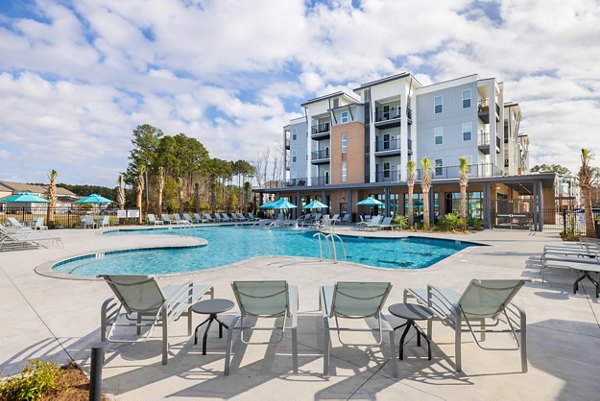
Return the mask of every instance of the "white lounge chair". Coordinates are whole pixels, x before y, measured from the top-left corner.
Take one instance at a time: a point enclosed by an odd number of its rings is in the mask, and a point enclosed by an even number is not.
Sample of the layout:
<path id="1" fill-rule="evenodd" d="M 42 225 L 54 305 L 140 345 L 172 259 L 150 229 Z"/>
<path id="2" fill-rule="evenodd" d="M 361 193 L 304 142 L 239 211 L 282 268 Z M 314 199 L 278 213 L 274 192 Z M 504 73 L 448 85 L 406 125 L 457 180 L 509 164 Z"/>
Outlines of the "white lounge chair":
<path id="1" fill-rule="evenodd" d="M 168 214 L 163 213 L 162 216 L 162 221 L 165 223 L 171 224 L 175 224 L 176 223 L 172 220 L 170 218 Z"/>
<path id="2" fill-rule="evenodd" d="M 84 216 L 80 216 L 80 221 L 83 228 L 85 229 L 89 227 L 93 229 L 97 228 L 98 226 L 96 222 L 94 220 L 92 216 L 88 215 L 82 215 Z"/>
<path id="3" fill-rule="evenodd" d="M 46 230 L 49 228 L 45 225 L 44 224 L 44 217 L 38 217 L 33 220 L 31 228 L 34 230 Z"/>
<path id="4" fill-rule="evenodd" d="M 143 275 L 99 275 L 98 277 L 104 278 L 116 297 L 106 299 L 101 308 L 101 340 L 116 343 L 133 343 L 139 340 L 146 341 L 150 336 L 155 326 L 162 326 L 162 364 L 167 365 L 168 347 L 168 325 L 183 316 L 188 317 L 188 337 L 192 332 L 192 315 L 191 306 L 207 294 L 214 298 L 213 286 L 207 285 L 195 285 L 191 282 L 181 285 L 172 285 L 161 288 L 154 277 Z M 135 328 L 135 340 L 116 333 L 118 328 L 127 327 Z M 141 332 L 145 327 L 146 333 Z"/>
<path id="5" fill-rule="evenodd" d="M 173 213 L 174 219 L 173 223 L 180 225 L 187 224 L 191 224 L 191 221 L 187 221 L 181 218 L 179 214 L 180 213 Z"/>
<path id="6" fill-rule="evenodd" d="M 329 375 L 330 352 L 331 348 L 330 330 L 337 330 L 339 342 L 345 345 L 381 345 L 383 341 L 383 333 L 388 332 L 390 341 L 390 353 L 389 358 L 393 376 L 398 378 L 398 369 L 395 348 L 395 339 L 394 330 L 384 317 L 381 311 L 392 287 L 391 283 L 387 282 L 338 282 L 333 286 L 321 286 L 319 301 L 319 309 L 323 311 L 324 339 L 324 360 L 323 371 L 325 375 Z M 345 331 L 365 331 L 369 332 L 378 331 L 379 335 L 375 343 L 365 344 L 349 344 L 344 342 L 341 333 Z M 377 323 L 377 329 L 340 327 L 339 319 L 367 319 L 372 317 Z M 335 318 L 335 327 L 330 329 L 329 318 Z"/>
<path id="7" fill-rule="evenodd" d="M 98 220 L 98 224 L 97 222 L 98 227 L 102 227 L 110 226 L 110 220 L 109 216 L 101 216 Z"/>
<path id="8" fill-rule="evenodd" d="M 527 373 L 526 333 L 526 313 L 511 302 L 523 285 L 531 280 L 515 279 L 488 279 L 486 280 L 472 280 L 461 294 L 449 288 L 439 289 L 430 285 L 422 289 L 416 289 L 412 288 L 404 290 L 404 301 L 413 296 L 418 302 L 428 307 L 433 311 L 435 318 L 453 329 L 455 333 L 455 344 L 456 372 L 462 371 L 461 347 L 461 336 L 462 332 L 470 331 L 477 345 L 482 349 L 499 350 L 516 350 L 520 348 L 521 358 L 521 370 Z M 485 339 L 485 333 L 511 333 L 518 346 L 511 348 L 497 348 L 485 347 L 481 344 Z M 432 326 L 430 318 L 427 328 L 427 335 L 431 340 Z M 507 329 L 498 330 L 493 329 L 503 322 Z M 476 333 L 481 333 L 481 342 L 477 338 Z"/>
<path id="9" fill-rule="evenodd" d="M 183 220 L 188 222 L 189 224 L 193 224 L 194 222 L 193 220 L 188 213 L 184 213 L 183 216 Z"/>
<path id="10" fill-rule="evenodd" d="M 201 217 L 199 213 L 193 213 L 194 217 L 193 222 L 197 224 L 202 223 L 206 223 L 209 221 L 206 219 Z"/>
<path id="11" fill-rule="evenodd" d="M 232 288 L 240 310 L 240 315 L 234 318 L 228 329 L 224 374 L 229 376 L 231 355 L 232 335 L 234 330 L 240 330 L 240 339 L 245 344 L 276 344 L 282 341 L 287 320 L 291 319 L 289 323 L 292 333 L 292 361 L 294 374 L 298 373 L 297 326 L 298 292 L 296 286 L 291 286 L 285 281 L 233 281 Z M 263 330 L 280 331 L 277 339 L 267 342 L 253 343 L 246 339 L 244 334 L 244 330 Z M 281 326 L 265 328 L 258 328 L 246 325 L 247 318 L 284 318 Z"/>
<path id="12" fill-rule="evenodd" d="M 150 225 L 163 225 L 163 221 L 157 220 L 154 214 L 149 213 L 147 216 L 147 223 Z"/>

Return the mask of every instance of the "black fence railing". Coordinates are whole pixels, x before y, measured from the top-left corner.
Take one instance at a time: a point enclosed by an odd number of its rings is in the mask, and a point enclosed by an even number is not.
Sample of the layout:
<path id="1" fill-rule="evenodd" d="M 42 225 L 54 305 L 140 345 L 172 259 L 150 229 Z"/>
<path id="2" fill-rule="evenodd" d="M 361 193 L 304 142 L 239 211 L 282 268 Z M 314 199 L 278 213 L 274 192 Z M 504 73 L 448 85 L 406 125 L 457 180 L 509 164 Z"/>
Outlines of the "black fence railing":
<path id="1" fill-rule="evenodd" d="M 329 176 L 327 175 L 323 176 L 321 176 L 311 177 L 311 186 L 319 186 L 328 185 L 329 183 Z"/>
<path id="2" fill-rule="evenodd" d="M 387 170 L 383 171 L 380 171 L 376 172 L 376 182 L 397 182 L 400 180 L 401 174 L 400 176 L 400 171 L 396 170 Z"/>
<path id="3" fill-rule="evenodd" d="M 544 222 L 543 231 L 550 232 L 565 232 L 577 236 L 586 235 L 585 209 L 575 209 L 566 209 L 562 210 L 554 209 L 546 209 L 542 210 L 543 220 Z M 600 217 L 600 209 L 593 209 L 592 214 L 595 221 Z"/>
<path id="4" fill-rule="evenodd" d="M 24 206 L 22 207 L 4 207 L 0 213 L 0 224 L 8 225 L 8 218 L 14 218 L 21 223 L 28 226 L 37 218 L 44 218 L 44 224 L 52 228 L 81 228 L 81 216 L 90 215 L 96 219 L 101 216 L 108 216 L 110 225 L 133 224 L 137 224 L 139 212 L 137 208 L 129 208 L 123 211 L 119 211 L 113 208 L 100 207 L 96 205 L 84 206 L 64 206 L 56 207 L 54 213 L 54 224 L 48 224 L 47 217 L 47 206 L 37 207 Z M 119 217 L 124 214 L 125 217 Z"/>
<path id="5" fill-rule="evenodd" d="M 319 125 L 312 126 L 312 131 L 311 129 L 312 134 L 323 133 L 328 132 L 330 129 L 330 125 L 327 121 L 327 123 L 317 124 Z"/>
<path id="6" fill-rule="evenodd" d="M 378 141 L 376 141 L 376 150 L 377 152 L 390 151 L 400 150 L 400 140 L 396 138 L 397 139 L 393 139 Z"/>
<path id="7" fill-rule="evenodd" d="M 313 151 L 311 154 L 311 160 L 320 160 L 327 159 L 330 157 L 329 154 L 329 150 L 328 148 L 326 149 L 317 151 Z"/>
<path id="8" fill-rule="evenodd" d="M 291 179 L 285 182 L 284 185 L 287 187 L 306 186 L 307 184 L 307 179 L 305 178 L 297 178 L 295 179 Z"/>

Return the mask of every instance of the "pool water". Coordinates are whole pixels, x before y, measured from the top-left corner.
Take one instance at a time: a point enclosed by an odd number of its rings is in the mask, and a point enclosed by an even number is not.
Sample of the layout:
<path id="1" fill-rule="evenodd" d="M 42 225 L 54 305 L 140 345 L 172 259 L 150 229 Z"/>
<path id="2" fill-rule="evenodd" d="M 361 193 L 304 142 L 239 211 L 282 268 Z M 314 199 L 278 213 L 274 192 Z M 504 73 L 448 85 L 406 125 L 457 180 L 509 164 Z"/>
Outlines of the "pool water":
<path id="1" fill-rule="evenodd" d="M 314 231 L 287 229 L 272 229 L 232 226 L 212 227 L 200 227 L 195 230 L 195 235 L 208 241 L 208 245 L 189 248 L 185 247 L 111 252 L 88 255 L 63 261 L 54 265 L 53 270 L 75 275 L 92 276 L 99 274 L 163 274 L 203 270 L 231 264 L 251 257 L 281 255 L 319 258 L 319 240 L 313 237 Z M 347 254 L 347 261 L 376 267 L 392 269 L 418 269 L 425 268 L 463 249 L 476 244 L 458 241 L 431 239 L 413 237 L 398 239 L 367 238 L 343 236 Z M 108 232 L 104 235 L 159 234 L 181 235 L 180 228 L 165 228 L 149 230 L 120 230 Z M 338 259 L 343 258 L 343 252 L 338 242 L 337 249 Z M 327 258 L 327 246 L 323 243 L 324 258 Z"/>

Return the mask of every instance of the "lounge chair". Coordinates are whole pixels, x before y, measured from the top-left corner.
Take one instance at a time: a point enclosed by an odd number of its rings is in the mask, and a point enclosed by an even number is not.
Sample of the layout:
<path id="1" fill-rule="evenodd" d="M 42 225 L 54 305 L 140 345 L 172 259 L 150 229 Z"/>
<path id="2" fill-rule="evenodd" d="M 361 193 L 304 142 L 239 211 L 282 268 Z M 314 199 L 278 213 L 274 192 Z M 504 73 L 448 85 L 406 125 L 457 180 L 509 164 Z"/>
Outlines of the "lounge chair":
<path id="1" fill-rule="evenodd" d="M 8 230 L 3 226 L 0 225 L 0 250 L 26 249 L 30 247 L 47 247 L 42 244 L 48 241 L 54 245 L 62 247 L 62 239 L 59 237 L 53 237 L 40 233 L 39 234 L 24 230 L 16 232 L 12 232 Z"/>
<path id="2" fill-rule="evenodd" d="M 184 213 L 183 216 L 183 220 L 188 222 L 189 224 L 193 224 L 194 222 L 193 220 L 188 213 Z"/>
<path id="3" fill-rule="evenodd" d="M 395 347 L 395 339 L 394 330 L 384 317 L 381 311 L 392 287 L 391 283 L 387 282 L 338 282 L 333 286 L 321 286 L 319 301 L 319 308 L 323 310 L 324 340 L 324 364 L 323 371 L 325 375 L 329 375 L 329 365 L 331 345 L 330 330 L 336 330 L 340 342 L 344 345 L 381 345 L 383 340 L 383 333 L 388 332 L 390 341 L 390 360 L 393 376 L 398 378 L 398 370 Z M 372 332 L 378 330 L 379 335 L 375 343 L 365 344 L 348 344 L 343 341 L 341 333 L 345 331 L 363 331 Z M 346 319 L 361 319 L 374 318 L 377 322 L 377 328 L 342 328 L 339 324 L 339 318 Z M 335 318 L 335 327 L 330 329 L 329 318 Z"/>
<path id="4" fill-rule="evenodd" d="M 163 221 L 157 220 L 154 214 L 149 213 L 147 216 L 147 223 L 150 225 L 163 225 Z"/>
<path id="5" fill-rule="evenodd" d="M 193 213 L 194 217 L 193 222 L 197 224 L 203 223 L 207 223 L 208 221 L 208 220 L 201 217 L 199 213 Z"/>
<path id="6" fill-rule="evenodd" d="M 85 229 L 89 227 L 93 229 L 98 227 L 97 223 L 94 221 L 92 216 L 88 215 L 82 215 L 84 216 L 80 216 L 80 221 L 83 228 Z"/>
<path id="7" fill-rule="evenodd" d="M 209 223 L 215 222 L 215 220 L 209 213 L 205 213 L 204 216 L 205 220 Z"/>
<path id="8" fill-rule="evenodd" d="M 37 219 L 36 217 L 32 223 L 32 224 L 31 228 L 34 230 L 46 230 L 49 228 L 45 225 L 44 224 L 44 217 L 38 217 Z"/>
<path id="9" fill-rule="evenodd" d="M 98 227 L 103 227 L 110 226 L 110 220 L 109 216 L 103 216 L 98 219 L 98 224 L 97 222 Z"/>
<path id="10" fill-rule="evenodd" d="M 176 223 L 172 220 L 170 218 L 168 214 L 164 214 L 163 212 L 162 217 L 162 221 L 165 223 L 171 224 L 175 224 Z"/>
<path id="11" fill-rule="evenodd" d="M 30 227 L 28 227 L 23 224 L 13 217 L 8 217 L 7 216 L 6 221 L 8 223 L 6 227 L 6 231 L 14 233 L 25 232 L 30 231 L 33 229 Z"/>
<path id="12" fill-rule="evenodd" d="M 116 343 L 131 343 L 148 340 L 154 327 L 162 326 L 162 364 L 167 365 L 168 347 L 168 325 L 183 316 L 188 316 L 188 337 L 192 332 L 192 315 L 191 306 L 208 293 L 214 298 L 213 286 L 207 285 L 195 285 L 191 282 L 181 285 L 172 285 L 161 288 L 154 277 L 143 275 L 100 275 L 107 283 L 113 292 L 116 298 L 109 298 L 102 304 L 101 313 L 101 340 Z M 133 340 L 128 337 L 121 337 L 115 332 L 118 327 L 132 327 L 136 329 L 136 336 Z M 144 327 L 146 332 L 142 333 Z"/>
<path id="13" fill-rule="evenodd" d="M 348 213 L 345 213 L 340 222 L 341 224 L 345 224 L 348 223 L 348 224 L 352 222 L 352 215 Z"/>
<path id="14" fill-rule="evenodd" d="M 335 224 L 340 222 L 339 215 L 340 214 L 334 214 L 332 218 L 331 216 L 331 221 L 334 226 Z"/>
<path id="15" fill-rule="evenodd" d="M 249 221 L 258 221 L 259 219 L 252 214 L 254 213 L 248 213 L 248 217 Z"/>
<path id="16" fill-rule="evenodd" d="M 236 213 L 238 223 L 239 222 L 246 222 L 247 220 L 243 214 L 241 213 Z"/>
<path id="17" fill-rule="evenodd" d="M 292 349 L 293 371 L 296 375 L 298 371 L 297 326 L 298 291 L 296 286 L 288 285 L 287 281 L 233 281 L 232 286 L 240 311 L 240 315 L 235 317 L 228 329 L 224 374 L 229 376 L 233 330 L 240 330 L 240 339 L 245 344 L 276 344 L 282 341 L 287 320 L 290 320 L 289 324 L 292 332 Z M 252 343 L 243 335 L 246 330 L 270 330 L 279 332 L 278 338 L 270 342 Z M 247 325 L 247 318 L 283 318 L 282 325 L 268 328 L 259 328 Z"/>
<path id="18" fill-rule="evenodd" d="M 215 212 L 214 215 L 214 220 L 217 222 L 222 222 L 226 221 L 224 219 L 219 213 Z"/>
<path id="19" fill-rule="evenodd" d="M 179 225 L 186 224 L 191 224 L 191 222 L 185 220 L 180 217 L 179 213 L 173 213 L 174 219 L 174 223 Z"/>
<path id="20" fill-rule="evenodd" d="M 520 348 L 522 372 L 527 372 L 526 336 L 526 313 L 511 302 L 522 286 L 531 280 L 515 279 L 493 279 L 479 280 L 473 279 L 461 294 L 451 289 L 439 289 L 430 285 L 422 289 L 404 289 L 404 296 L 405 303 L 408 297 L 414 297 L 418 302 L 427 306 L 433 311 L 435 319 L 452 328 L 455 332 L 455 344 L 456 372 L 462 371 L 461 347 L 461 333 L 470 331 L 477 345 L 482 349 L 499 350 L 516 350 Z M 485 339 L 485 333 L 500 333 L 498 332 L 511 333 L 518 346 L 514 348 L 497 348 L 485 347 L 481 344 Z M 432 323 L 429 319 L 427 330 L 427 335 L 431 339 Z M 502 321 L 508 328 L 499 330 L 495 329 Z M 476 333 L 481 333 L 481 340 L 477 339 Z"/>
<path id="21" fill-rule="evenodd" d="M 228 214 L 223 212 L 222 214 L 221 212 L 221 218 L 223 222 L 231 222 L 232 220 L 228 215 Z"/>
<path id="22" fill-rule="evenodd" d="M 393 231 L 396 226 L 397 225 L 392 222 L 393 218 L 391 217 L 384 217 L 381 222 L 378 226 L 377 228 L 380 230 L 388 229 L 388 228 L 392 230 Z"/>

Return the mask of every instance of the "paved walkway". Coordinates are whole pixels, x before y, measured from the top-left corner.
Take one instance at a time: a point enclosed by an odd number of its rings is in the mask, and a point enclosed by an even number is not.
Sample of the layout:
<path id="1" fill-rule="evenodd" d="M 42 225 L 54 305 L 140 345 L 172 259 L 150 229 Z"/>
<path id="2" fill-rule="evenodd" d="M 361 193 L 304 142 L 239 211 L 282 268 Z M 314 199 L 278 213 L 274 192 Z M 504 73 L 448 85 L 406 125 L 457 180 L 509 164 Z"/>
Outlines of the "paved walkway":
<path id="1" fill-rule="evenodd" d="M 210 330 L 207 355 L 187 337 L 185 321 L 177 322 L 171 332 L 169 365 L 160 365 L 160 339 L 134 345 L 110 345 L 104 370 L 103 390 L 122 400 L 190 399 L 297 400 L 412 400 L 480 400 L 484 399 L 583 400 L 598 399 L 600 363 L 600 306 L 587 279 L 577 296 L 571 292 L 575 274 L 565 270 L 548 271 L 542 284 L 539 272 L 539 256 L 544 244 L 559 241 L 556 234 L 493 230 L 470 235 L 440 234 L 436 236 L 482 242 L 490 246 L 469 248 L 442 261 L 427 269 L 414 271 L 384 270 L 285 257 L 256 258 L 231 266 L 190 274 L 175 275 L 162 279 L 164 283 L 191 281 L 214 284 L 216 296 L 233 299 L 229 283 L 235 279 L 284 279 L 299 286 L 300 297 L 299 342 L 299 375 L 291 374 L 291 343 L 289 335 L 277 346 L 236 346 L 231 377 L 223 377 L 224 338 L 219 340 L 216 327 Z M 404 287 L 420 287 L 430 284 L 462 290 L 472 278 L 504 278 L 531 278 L 531 283 L 521 290 L 516 300 L 527 313 L 529 373 L 520 373 L 519 352 L 481 351 L 467 335 L 463 337 L 463 375 L 453 371 L 454 351 L 452 331 L 438 323 L 434 324 L 431 361 L 426 360 L 426 347 L 418 348 L 414 337 L 404 351 L 408 357 L 399 362 L 400 378 L 394 379 L 379 347 L 342 346 L 333 335 L 332 376 L 322 376 L 322 324 L 318 308 L 318 287 L 339 280 L 364 280 L 391 281 L 394 287 L 387 303 L 401 302 Z M 5 375 L 19 371 L 29 357 L 55 358 L 59 362 L 76 361 L 88 371 L 90 346 L 99 340 L 100 304 L 112 294 L 103 281 L 60 279 L 39 275 L 33 269 L 49 261 L 100 250 L 198 243 L 195 239 L 162 235 L 142 236 L 101 236 L 101 230 L 67 230 L 51 232 L 62 237 L 64 247 L 0 253 L 0 370 Z M 488 335 L 489 345 L 512 345 L 508 335 Z M 373 235 L 402 236 L 407 232 L 386 232 Z M 226 322 L 232 318 L 235 309 L 223 317 Z M 348 231 L 361 236 L 365 232 Z M 196 324 L 203 317 L 195 316 Z"/>

